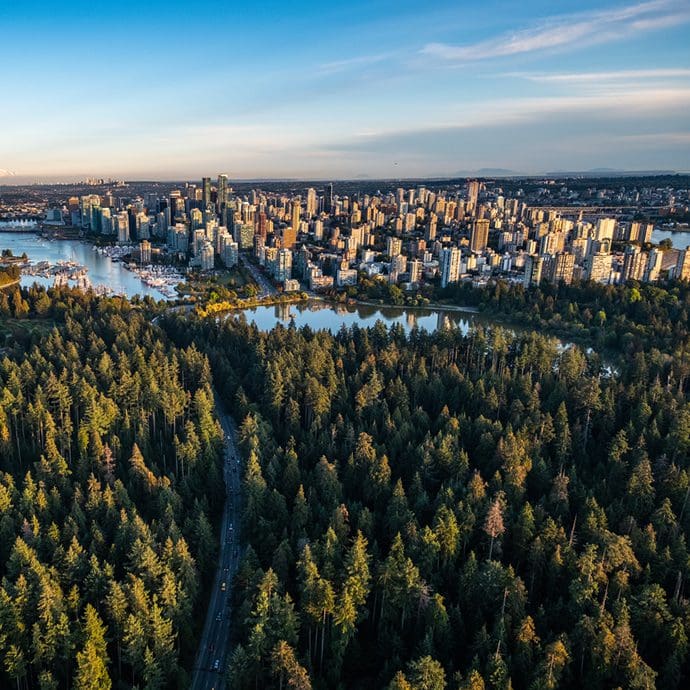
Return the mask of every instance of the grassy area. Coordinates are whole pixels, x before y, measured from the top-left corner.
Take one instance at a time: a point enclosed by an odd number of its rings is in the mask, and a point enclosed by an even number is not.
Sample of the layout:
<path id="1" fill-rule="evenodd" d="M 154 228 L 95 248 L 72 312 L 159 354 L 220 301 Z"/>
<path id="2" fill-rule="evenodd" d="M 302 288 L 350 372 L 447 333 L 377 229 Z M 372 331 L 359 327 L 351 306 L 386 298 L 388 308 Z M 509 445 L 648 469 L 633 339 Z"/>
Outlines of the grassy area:
<path id="1" fill-rule="evenodd" d="M 231 269 L 222 269 L 210 275 L 206 274 L 189 275 L 186 282 L 179 291 L 182 296 L 193 297 L 200 301 L 222 301 L 245 295 L 246 287 L 253 284 L 252 276 L 242 267 L 238 266 Z"/>

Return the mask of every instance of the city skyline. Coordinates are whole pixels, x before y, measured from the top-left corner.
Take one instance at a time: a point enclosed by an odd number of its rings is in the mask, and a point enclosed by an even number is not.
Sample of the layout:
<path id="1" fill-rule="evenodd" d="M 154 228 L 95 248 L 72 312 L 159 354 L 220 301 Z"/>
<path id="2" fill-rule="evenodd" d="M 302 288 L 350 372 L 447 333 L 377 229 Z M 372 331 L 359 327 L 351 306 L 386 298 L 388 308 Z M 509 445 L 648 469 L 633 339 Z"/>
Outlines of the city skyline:
<path id="1" fill-rule="evenodd" d="M 504 168 L 519 173 L 606 168 L 637 170 L 687 170 L 690 157 L 690 58 L 683 38 L 690 20 L 690 5 L 681 1 L 560 3 L 557 11 L 547 2 L 532 0 L 515 12 L 514 4 L 500 0 L 458 10 L 455 4 L 442 1 L 423 11 L 413 2 L 349 3 L 345 6 L 301 2 L 288 12 L 275 2 L 235 11 L 224 6 L 190 14 L 187 3 L 153 2 L 143 9 L 130 2 L 109 4 L 77 0 L 56 20 L 46 3 L 0 8 L 0 21 L 5 29 L 0 56 L 9 69 L 4 77 L 7 97 L 0 116 L 0 183 L 37 179 L 76 179 L 91 175 L 138 179 L 188 179 L 219 169 L 236 179 L 269 178 L 443 177 L 489 168 Z"/>

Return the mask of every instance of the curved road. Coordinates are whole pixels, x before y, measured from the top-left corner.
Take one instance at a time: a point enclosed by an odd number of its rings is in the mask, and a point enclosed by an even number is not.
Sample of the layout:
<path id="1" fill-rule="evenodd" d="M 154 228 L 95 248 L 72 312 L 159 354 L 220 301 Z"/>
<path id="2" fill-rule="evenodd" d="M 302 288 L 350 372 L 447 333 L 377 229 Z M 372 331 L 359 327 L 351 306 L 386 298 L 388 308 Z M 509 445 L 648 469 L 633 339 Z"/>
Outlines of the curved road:
<path id="1" fill-rule="evenodd" d="M 239 505 L 240 489 L 240 457 L 235 440 L 235 425 L 218 396 L 214 391 L 216 411 L 225 436 L 225 457 L 223 473 L 226 490 L 226 497 L 221 524 L 219 560 L 207 611 L 203 632 L 199 642 L 193 673 L 192 690 L 223 690 L 225 686 L 225 676 L 231 621 L 230 595 L 232 582 L 238 567 L 241 554 L 238 537 L 238 531 L 240 515 Z"/>

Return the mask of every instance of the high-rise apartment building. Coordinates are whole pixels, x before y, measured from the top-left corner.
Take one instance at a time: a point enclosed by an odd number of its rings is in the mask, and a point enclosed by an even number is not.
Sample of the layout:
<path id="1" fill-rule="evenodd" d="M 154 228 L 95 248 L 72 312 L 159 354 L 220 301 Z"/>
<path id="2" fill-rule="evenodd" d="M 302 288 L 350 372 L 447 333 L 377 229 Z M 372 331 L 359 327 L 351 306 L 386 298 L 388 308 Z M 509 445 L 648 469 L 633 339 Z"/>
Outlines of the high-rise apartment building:
<path id="1" fill-rule="evenodd" d="M 452 283 L 458 282 L 460 274 L 461 258 L 461 252 L 459 248 L 455 247 L 444 248 L 441 253 L 440 261 L 441 287 L 443 288 Z"/>
<path id="2" fill-rule="evenodd" d="M 291 249 L 295 245 L 297 236 L 297 229 L 292 225 L 283 228 L 282 232 L 281 241 L 281 247 Z"/>
<path id="3" fill-rule="evenodd" d="M 553 276 L 552 280 L 554 284 L 558 284 L 562 282 L 567 285 L 572 284 L 575 262 L 575 257 L 573 253 L 561 252 L 554 257 Z"/>
<path id="4" fill-rule="evenodd" d="M 597 225 L 595 231 L 595 239 L 599 241 L 608 240 L 609 243 L 613 241 L 616 228 L 616 220 L 613 218 L 601 218 L 597 221 Z"/>
<path id="5" fill-rule="evenodd" d="M 291 227 L 295 234 L 295 235 L 299 232 L 301 212 L 301 201 L 299 197 L 292 201 L 291 216 Z"/>
<path id="6" fill-rule="evenodd" d="M 663 261 L 663 251 L 655 247 L 649 252 L 647 264 L 644 275 L 644 280 L 648 282 L 653 282 L 658 281 Z"/>
<path id="7" fill-rule="evenodd" d="M 654 225 L 650 223 L 633 222 L 630 226 L 627 237 L 626 239 L 631 242 L 639 242 L 643 244 L 651 242 Z"/>
<path id="8" fill-rule="evenodd" d="M 690 280 L 690 248 L 679 251 L 674 274 L 676 279 L 681 280 Z"/>
<path id="9" fill-rule="evenodd" d="M 474 213 L 475 209 L 476 210 L 480 186 L 478 181 L 475 180 L 468 182 L 467 203 L 467 209 L 469 213 Z"/>
<path id="10" fill-rule="evenodd" d="M 541 283 L 544 265 L 544 261 L 543 257 L 530 255 L 525 259 L 525 272 L 523 282 L 524 287 L 537 286 Z"/>
<path id="11" fill-rule="evenodd" d="M 645 269 L 647 261 L 647 253 L 641 251 L 638 246 L 629 246 L 625 248 L 622 275 L 623 281 L 634 280 L 639 281 L 643 279 Z"/>
<path id="12" fill-rule="evenodd" d="M 389 257 L 392 258 L 400 254 L 402 250 L 402 239 L 395 237 L 388 237 L 387 239 L 386 252 Z"/>
<path id="13" fill-rule="evenodd" d="M 470 248 L 472 252 L 480 253 L 486 249 L 488 242 L 489 225 L 490 221 L 487 219 L 479 219 L 474 222 L 471 234 L 470 243 Z"/>
<path id="14" fill-rule="evenodd" d="M 586 280 L 590 280 L 594 282 L 606 283 L 610 282 L 612 262 L 612 258 L 611 254 L 605 253 L 594 253 L 585 257 L 584 262 L 584 276 Z"/>
<path id="15" fill-rule="evenodd" d="M 277 254 L 275 266 L 274 277 L 279 283 L 291 278 L 292 272 L 292 250 L 285 248 L 281 248 Z"/>

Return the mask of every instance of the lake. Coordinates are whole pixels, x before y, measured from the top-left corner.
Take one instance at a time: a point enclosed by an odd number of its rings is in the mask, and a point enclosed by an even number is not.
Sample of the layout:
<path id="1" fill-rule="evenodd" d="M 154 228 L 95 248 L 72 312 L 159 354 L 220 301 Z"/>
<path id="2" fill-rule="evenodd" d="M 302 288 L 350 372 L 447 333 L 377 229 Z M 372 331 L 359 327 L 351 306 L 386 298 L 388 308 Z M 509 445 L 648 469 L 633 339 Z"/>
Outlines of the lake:
<path id="1" fill-rule="evenodd" d="M 264 306 L 231 313 L 232 318 L 245 318 L 249 323 L 254 322 L 261 331 L 269 331 L 280 323 L 287 328 L 293 320 L 297 329 L 307 325 L 314 330 L 326 329 L 335 334 L 343 326 L 347 328 L 356 325 L 364 328 L 372 326 L 380 320 L 388 327 L 399 323 L 407 334 L 416 326 L 431 331 L 450 327 L 459 328 L 463 333 L 467 333 L 473 324 L 481 321 L 489 325 L 489 320 L 473 311 L 453 311 L 430 309 L 415 309 L 371 306 L 359 304 L 351 305 L 337 304 L 315 300 L 300 303 Z"/>
<path id="2" fill-rule="evenodd" d="M 670 239 L 672 243 L 673 248 L 678 249 L 687 249 L 690 245 L 690 232 L 673 232 L 669 230 L 655 229 L 652 233 L 652 243 L 657 244 L 666 239 Z"/>
<path id="3" fill-rule="evenodd" d="M 24 252 L 32 262 L 46 261 L 53 263 L 60 261 L 74 261 L 86 267 L 89 279 L 94 286 L 102 285 L 111 289 L 116 293 L 122 293 L 131 298 L 135 295 L 150 296 L 157 300 L 168 299 L 155 288 L 145 285 L 137 275 L 127 270 L 120 262 L 116 262 L 92 249 L 92 245 L 76 240 L 48 240 L 35 233 L 23 232 L 0 231 L 0 250 L 11 249 L 15 256 L 21 256 Z M 53 279 L 36 276 L 22 276 L 21 283 L 26 286 L 36 283 L 49 287 L 53 286 Z"/>

